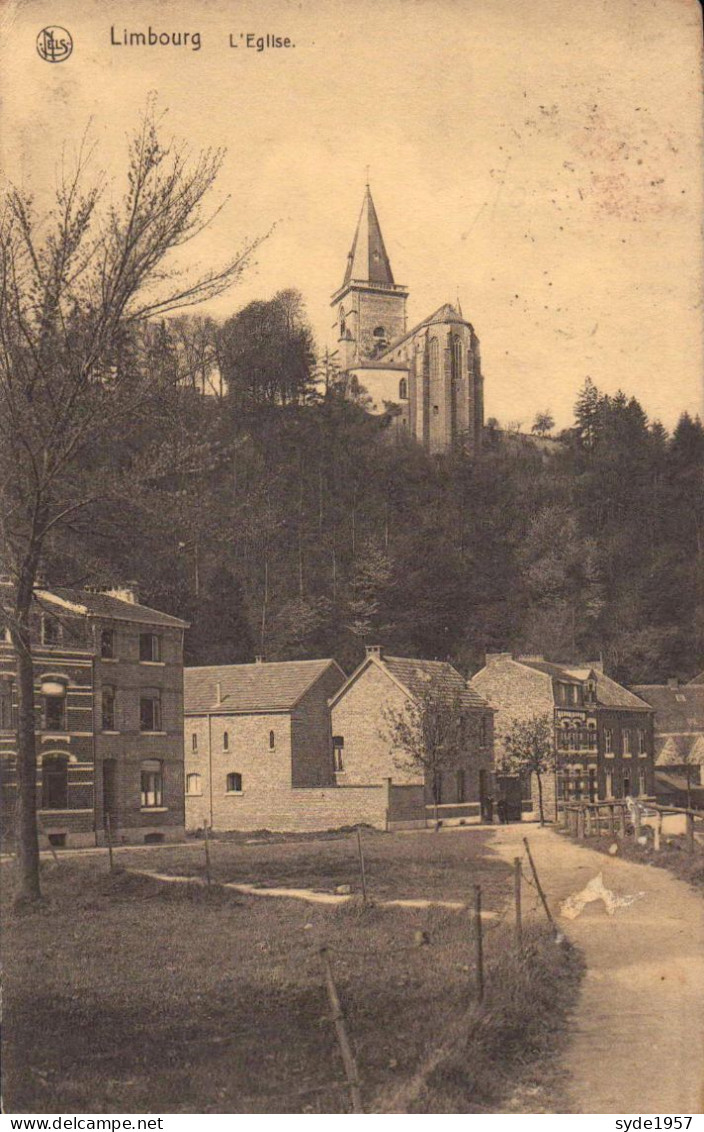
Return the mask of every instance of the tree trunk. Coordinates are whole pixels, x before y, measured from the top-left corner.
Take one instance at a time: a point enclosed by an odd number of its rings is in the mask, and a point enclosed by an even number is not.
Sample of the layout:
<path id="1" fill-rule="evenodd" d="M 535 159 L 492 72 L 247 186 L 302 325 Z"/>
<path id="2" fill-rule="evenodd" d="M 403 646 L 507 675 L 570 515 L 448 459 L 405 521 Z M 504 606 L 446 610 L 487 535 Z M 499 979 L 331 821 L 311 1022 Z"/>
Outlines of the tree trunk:
<path id="1" fill-rule="evenodd" d="M 539 822 L 542 827 L 545 823 L 544 818 L 543 795 L 542 778 L 540 772 L 536 772 L 537 783 L 538 787 L 539 813 Z"/>
<path id="2" fill-rule="evenodd" d="M 39 873 L 39 851 L 37 825 L 36 747 L 34 695 L 34 669 L 31 647 L 29 619 L 33 590 L 33 570 L 31 580 L 22 579 L 19 584 L 15 610 L 16 622 L 12 634 L 17 670 L 18 717 L 17 734 L 17 760 L 18 804 L 16 837 L 19 880 L 16 903 L 35 901 L 41 897 Z"/>

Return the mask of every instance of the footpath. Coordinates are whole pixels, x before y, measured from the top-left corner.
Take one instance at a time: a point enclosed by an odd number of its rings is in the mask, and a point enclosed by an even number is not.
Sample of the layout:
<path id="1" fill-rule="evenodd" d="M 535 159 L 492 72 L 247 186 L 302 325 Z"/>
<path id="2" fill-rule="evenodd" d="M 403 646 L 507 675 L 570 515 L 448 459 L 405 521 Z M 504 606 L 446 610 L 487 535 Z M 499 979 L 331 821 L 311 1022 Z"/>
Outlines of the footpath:
<path id="1" fill-rule="evenodd" d="M 542 885 L 559 929 L 581 950 L 588 965 L 563 1055 L 563 1067 L 567 1075 L 568 1112 L 577 1113 L 657 1114 L 696 1114 L 704 1112 L 704 897 L 663 868 L 626 862 L 579 845 L 553 830 L 530 825 L 497 827 L 490 847 L 507 862 L 523 854 L 523 837 L 527 835 Z M 577 895 L 601 873 L 605 888 L 620 898 L 636 897 L 630 903 L 618 901 L 610 915 L 603 900 L 588 902 L 573 919 L 560 913 L 564 900 Z M 573 913 L 582 901 L 571 901 Z"/>

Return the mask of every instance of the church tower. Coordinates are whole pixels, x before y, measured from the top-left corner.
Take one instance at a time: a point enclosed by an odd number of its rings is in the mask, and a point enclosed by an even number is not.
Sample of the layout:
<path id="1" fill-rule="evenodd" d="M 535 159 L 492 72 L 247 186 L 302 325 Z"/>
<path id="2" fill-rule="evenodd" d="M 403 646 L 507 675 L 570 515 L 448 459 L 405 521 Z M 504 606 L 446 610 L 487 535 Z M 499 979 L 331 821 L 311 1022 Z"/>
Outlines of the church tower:
<path id="1" fill-rule="evenodd" d="M 377 356 L 406 332 L 406 312 L 407 288 L 395 283 L 370 190 L 367 184 L 361 211 L 347 263 L 343 284 L 332 296 L 331 305 L 335 308 L 338 337 L 338 354 L 342 371 L 347 371 L 359 363 Z"/>

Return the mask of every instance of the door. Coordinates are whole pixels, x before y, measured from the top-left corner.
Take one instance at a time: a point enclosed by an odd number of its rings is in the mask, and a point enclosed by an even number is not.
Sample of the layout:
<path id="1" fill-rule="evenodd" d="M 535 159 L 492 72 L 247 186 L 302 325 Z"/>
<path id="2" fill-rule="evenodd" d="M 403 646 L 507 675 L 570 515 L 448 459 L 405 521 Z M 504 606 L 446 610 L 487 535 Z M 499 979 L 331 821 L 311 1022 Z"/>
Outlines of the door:
<path id="1" fill-rule="evenodd" d="M 503 803 L 502 812 L 505 806 L 505 821 L 521 821 L 522 807 L 522 789 L 520 775 L 501 775 L 496 778 L 497 790 L 497 809 L 499 803 Z"/>

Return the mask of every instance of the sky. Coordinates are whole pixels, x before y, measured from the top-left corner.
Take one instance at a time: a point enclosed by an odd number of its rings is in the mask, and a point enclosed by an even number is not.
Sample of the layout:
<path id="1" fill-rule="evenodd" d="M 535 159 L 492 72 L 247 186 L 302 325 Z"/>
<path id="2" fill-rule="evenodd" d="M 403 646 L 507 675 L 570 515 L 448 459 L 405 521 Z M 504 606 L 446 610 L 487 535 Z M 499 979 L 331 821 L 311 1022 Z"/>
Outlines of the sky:
<path id="1" fill-rule="evenodd" d="M 2 10 L 0 155 L 5 174 L 44 200 L 62 161 L 70 163 L 87 126 L 96 145 L 93 168 L 106 170 L 115 195 L 124 181 L 127 139 L 152 91 L 166 114 L 163 132 L 186 140 L 193 152 L 211 146 L 228 150 L 212 199 L 224 209 L 191 251 L 194 267 L 221 263 L 249 239 L 272 230 L 240 285 L 206 309 L 220 319 L 287 286 L 301 290 L 319 347 L 335 345 L 329 296 L 340 285 L 364 190 L 367 170 L 394 276 L 409 288 L 410 324 L 458 297 L 481 342 L 487 416 L 529 427 L 537 411 L 550 409 L 559 427 L 570 425 L 576 396 L 587 375 L 606 393 L 622 388 L 639 399 L 650 416 L 672 428 L 682 411 L 702 412 L 702 247 L 701 10 L 697 0 L 536 0 L 520 6 L 513 0 L 256 0 L 235 5 L 193 0 L 8 0 Z M 201 48 L 125 46 L 125 33 L 149 30 L 200 33 Z M 69 29 L 74 43 L 70 59 L 50 65 L 36 53 L 37 34 L 52 24 Z M 245 35 L 290 37 L 294 47 L 258 51 L 243 45 Z"/>

